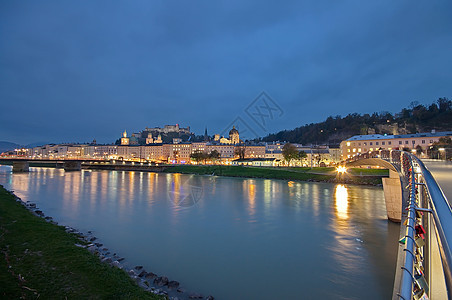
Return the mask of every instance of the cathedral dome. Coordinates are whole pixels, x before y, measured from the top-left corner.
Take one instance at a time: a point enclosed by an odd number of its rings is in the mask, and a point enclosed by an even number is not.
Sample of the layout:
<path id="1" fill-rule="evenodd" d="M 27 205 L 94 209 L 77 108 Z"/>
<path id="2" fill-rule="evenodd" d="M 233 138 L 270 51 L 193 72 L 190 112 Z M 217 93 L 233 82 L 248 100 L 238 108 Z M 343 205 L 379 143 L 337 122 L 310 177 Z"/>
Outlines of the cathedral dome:
<path id="1" fill-rule="evenodd" d="M 237 128 L 236 130 L 234 125 L 233 127 L 229 132 L 229 134 L 230 136 L 234 134 L 239 134 Z"/>

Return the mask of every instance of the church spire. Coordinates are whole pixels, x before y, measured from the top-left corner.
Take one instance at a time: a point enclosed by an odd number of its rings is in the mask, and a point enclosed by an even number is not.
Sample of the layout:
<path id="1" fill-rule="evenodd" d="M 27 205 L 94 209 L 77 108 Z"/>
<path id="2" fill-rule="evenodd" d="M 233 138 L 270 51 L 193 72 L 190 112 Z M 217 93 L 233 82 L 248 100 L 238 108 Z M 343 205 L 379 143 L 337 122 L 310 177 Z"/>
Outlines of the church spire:
<path id="1" fill-rule="evenodd" d="M 208 133 L 207 129 L 207 125 L 205 128 L 204 139 L 204 141 L 209 141 Z"/>

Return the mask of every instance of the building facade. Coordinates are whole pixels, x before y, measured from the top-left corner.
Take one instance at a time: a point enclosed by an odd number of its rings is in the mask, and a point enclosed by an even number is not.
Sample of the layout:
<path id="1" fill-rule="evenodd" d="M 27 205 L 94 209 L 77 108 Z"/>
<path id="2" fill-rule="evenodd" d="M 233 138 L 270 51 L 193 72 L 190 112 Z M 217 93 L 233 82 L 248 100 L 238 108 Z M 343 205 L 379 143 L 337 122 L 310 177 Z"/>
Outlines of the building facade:
<path id="1" fill-rule="evenodd" d="M 404 150 L 415 151 L 419 149 L 424 152 L 431 146 L 441 138 L 452 137 L 452 131 L 442 132 L 437 132 L 433 131 L 429 133 L 421 133 L 401 135 L 381 135 L 377 134 L 369 135 L 358 135 L 341 142 L 340 146 L 342 159 L 347 159 L 361 153 L 378 150 Z"/>

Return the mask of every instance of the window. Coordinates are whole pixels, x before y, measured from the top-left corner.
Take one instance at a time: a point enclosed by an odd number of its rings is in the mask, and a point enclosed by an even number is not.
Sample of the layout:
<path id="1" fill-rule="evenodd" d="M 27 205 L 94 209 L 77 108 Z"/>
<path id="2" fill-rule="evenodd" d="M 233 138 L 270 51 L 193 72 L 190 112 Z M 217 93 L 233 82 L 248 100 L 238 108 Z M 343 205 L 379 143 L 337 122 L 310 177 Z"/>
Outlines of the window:
<path id="1" fill-rule="evenodd" d="M 415 140 L 412 140 L 412 144 L 414 145 L 415 144 Z"/>
<path id="2" fill-rule="evenodd" d="M 383 140 L 382 145 L 385 145 L 385 142 Z"/>
<path id="3" fill-rule="evenodd" d="M 358 148 L 358 152 L 361 152 L 361 148 Z"/>
<path id="4" fill-rule="evenodd" d="M 356 148 L 353 148 L 353 152 L 356 152 Z"/>
<path id="5" fill-rule="evenodd" d="M 409 141 L 405 141 L 405 144 L 409 144 Z"/>
<path id="6" fill-rule="evenodd" d="M 361 146 L 361 143 L 358 143 L 358 146 Z"/>
<path id="7" fill-rule="evenodd" d="M 379 145 L 379 142 L 374 143 L 377 145 Z"/>
<path id="8" fill-rule="evenodd" d="M 391 141 L 388 141 L 388 145 L 391 145 Z"/>
<path id="9" fill-rule="evenodd" d="M 347 142 L 346 145 L 349 146 L 350 146 L 350 142 Z"/>
<path id="10" fill-rule="evenodd" d="M 350 152 L 350 149 L 347 149 L 347 152 Z"/>
<path id="11" fill-rule="evenodd" d="M 370 141 L 370 145 L 373 145 L 372 141 L 371 143 Z"/>
<path id="12" fill-rule="evenodd" d="M 365 145 L 363 146 L 367 146 L 367 142 L 362 143 Z"/>
<path id="13" fill-rule="evenodd" d="M 424 144 L 425 144 L 425 140 L 422 140 L 421 143 Z"/>
<path id="14" fill-rule="evenodd" d="M 402 143 L 402 141 L 399 141 L 399 145 L 403 144 Z"/>

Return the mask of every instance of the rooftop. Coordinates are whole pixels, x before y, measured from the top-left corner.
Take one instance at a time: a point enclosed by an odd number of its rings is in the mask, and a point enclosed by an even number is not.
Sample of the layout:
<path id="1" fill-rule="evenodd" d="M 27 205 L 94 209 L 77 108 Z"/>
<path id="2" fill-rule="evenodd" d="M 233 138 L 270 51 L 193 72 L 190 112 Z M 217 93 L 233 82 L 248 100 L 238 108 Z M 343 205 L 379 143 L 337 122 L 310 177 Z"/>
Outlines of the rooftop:
<path id="1" fill-rule="evenodd" d="M 350 138 L 345 141 L 351 141 L 370 140 L 391 139 L 415 138 L 420 137 L 437 137 L 448 136 L 452 136 L 452 131 L 444 131 L 443 132 L 439 132 L 417 133 L 413 134 L 397 135 L 382 135 L 378 134 L 366 135 L 357 135 Z"/>

